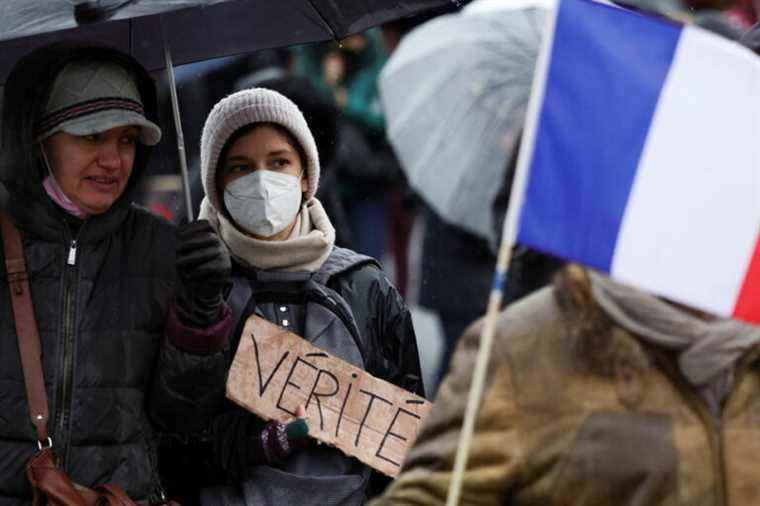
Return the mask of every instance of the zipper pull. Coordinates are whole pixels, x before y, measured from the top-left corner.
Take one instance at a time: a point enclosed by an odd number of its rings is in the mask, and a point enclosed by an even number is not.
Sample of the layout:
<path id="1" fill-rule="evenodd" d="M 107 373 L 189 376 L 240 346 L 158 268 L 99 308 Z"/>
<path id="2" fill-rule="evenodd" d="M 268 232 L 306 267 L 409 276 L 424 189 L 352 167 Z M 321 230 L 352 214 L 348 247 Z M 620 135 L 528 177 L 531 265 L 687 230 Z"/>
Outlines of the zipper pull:
<path id="1" fill-rule="evenodd" d="M 68 265 L 72 266 L 76 264 L 76 254 L 77 242 L 76 240 L 72 240 L 71 245 L 69 251 L 67 262 Z"/>

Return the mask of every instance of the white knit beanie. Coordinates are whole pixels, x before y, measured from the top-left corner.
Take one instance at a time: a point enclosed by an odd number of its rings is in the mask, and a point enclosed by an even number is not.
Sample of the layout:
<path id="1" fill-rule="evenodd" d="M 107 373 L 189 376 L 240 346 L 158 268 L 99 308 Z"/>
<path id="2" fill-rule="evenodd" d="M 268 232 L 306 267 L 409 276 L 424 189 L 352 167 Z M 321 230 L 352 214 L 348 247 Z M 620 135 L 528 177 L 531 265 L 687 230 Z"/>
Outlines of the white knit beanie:
<path id="1" fill-rule="evenodd" d="M 217 211 L 223 209 L 216 189 L 216 171 L 222 149 L 233 133 L 243 127 L 253 123 L 272 123 L 280 125 L 289 131 L 300 145 L 306 156 L 306 166 L 308 186 L 304 199 L 307 203 L 316 193 L 320 175 L 320 167 L 316 143 L 302 113 L 290 99 L 275 91 L 263 88 L 254 88 L 237 92 L 226 97 L 216 104 L 207 118 L 203 129 L 201 141 L 201 175 L 205 192 L 210 202 Z"/>

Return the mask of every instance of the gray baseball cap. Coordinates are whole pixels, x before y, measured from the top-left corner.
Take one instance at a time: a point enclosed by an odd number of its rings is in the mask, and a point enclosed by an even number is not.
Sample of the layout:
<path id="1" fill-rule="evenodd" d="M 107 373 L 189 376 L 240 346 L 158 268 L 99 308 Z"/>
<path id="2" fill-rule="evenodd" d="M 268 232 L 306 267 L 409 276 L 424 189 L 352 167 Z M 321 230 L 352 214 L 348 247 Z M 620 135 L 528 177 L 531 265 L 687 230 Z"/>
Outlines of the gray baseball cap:
<path id="1" fill-rule="evenodd" d="M 75 135 L 89 135 L 106 131 L 113 128 L 131 125 L 140 127 L 140 139 L 143 144 L 151 146 L 156 144 L 160 141 L 162 133 L 159 127 L 145 117 L 144 109 L 135 79 L 126 69 L 114 63 L 106 62 L 74 62 L 65 66 L 57 76 L 43 117 L 37 124 L 37 136 L 40 141 L 60 131 Z"/>

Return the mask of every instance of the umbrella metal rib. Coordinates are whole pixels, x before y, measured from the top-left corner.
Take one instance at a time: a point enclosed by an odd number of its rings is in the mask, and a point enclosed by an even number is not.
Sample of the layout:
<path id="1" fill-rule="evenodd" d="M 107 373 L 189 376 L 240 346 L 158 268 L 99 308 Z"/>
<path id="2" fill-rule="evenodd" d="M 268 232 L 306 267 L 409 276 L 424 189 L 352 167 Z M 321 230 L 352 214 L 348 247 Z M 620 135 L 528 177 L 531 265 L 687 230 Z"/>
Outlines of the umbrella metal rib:
<path id="1" fill-rule="evenodd" d="M 162 36 L 164 44 L 164 54 L 167 76 L 168 76 L 172 108 L 176 134 L 178 155 L 184 195 L 186 211 L 188 222 L 193 221 L 193 213 L 187 161 L 184 138 L 179 107 L 175 77 L 171 56 L 171 52 L 167 43 L 164 31 L 163 21 L 161 24 Z"/>
<path id="2" fill-rule="evenodd" d="M 313 0 L 307 0 L 308 3 L 317 14 L 329 31 L 332 39 L 337 40 L 338 38 L 334 29 L 327 18 L 323 14 L 320 10 L 314 3 Z"/>

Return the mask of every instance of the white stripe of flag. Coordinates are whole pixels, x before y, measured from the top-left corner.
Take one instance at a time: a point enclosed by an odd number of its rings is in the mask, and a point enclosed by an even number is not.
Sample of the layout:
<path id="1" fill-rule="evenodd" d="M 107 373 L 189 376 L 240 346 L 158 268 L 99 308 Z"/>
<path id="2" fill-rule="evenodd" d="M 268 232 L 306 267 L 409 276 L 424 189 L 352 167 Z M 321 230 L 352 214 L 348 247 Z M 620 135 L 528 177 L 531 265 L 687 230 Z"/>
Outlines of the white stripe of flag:
<path id="1" fill-rule="evenodd" d="M 516 224 L 517 242 L 590 266 L 659 295 L 718 314 L 760 323 L 760 126 L 760 60 L 747 49 L 698 28 L 681 26 L 586 0 L 560 0 L 552 34 L 539 65 L 513 196 L 510 220 Z"/>

